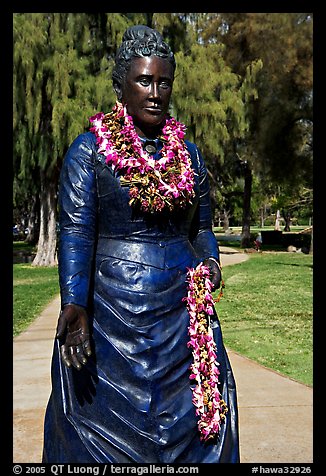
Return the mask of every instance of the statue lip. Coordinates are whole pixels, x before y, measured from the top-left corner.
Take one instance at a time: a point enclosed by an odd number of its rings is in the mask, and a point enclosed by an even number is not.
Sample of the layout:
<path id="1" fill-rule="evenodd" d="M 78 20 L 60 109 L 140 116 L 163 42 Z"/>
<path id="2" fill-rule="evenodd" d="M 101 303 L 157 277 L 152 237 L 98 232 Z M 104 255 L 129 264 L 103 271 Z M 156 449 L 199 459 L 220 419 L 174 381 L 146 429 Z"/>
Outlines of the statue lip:
<path id="1" fill-rule="evenodd" d="M 155 114 L 159 114 L 163 111 L 162 110 L 160 106 L 156 106 L 155 105 L 151 106 L 148 106 L 144 108 L 145 110 Z"/>

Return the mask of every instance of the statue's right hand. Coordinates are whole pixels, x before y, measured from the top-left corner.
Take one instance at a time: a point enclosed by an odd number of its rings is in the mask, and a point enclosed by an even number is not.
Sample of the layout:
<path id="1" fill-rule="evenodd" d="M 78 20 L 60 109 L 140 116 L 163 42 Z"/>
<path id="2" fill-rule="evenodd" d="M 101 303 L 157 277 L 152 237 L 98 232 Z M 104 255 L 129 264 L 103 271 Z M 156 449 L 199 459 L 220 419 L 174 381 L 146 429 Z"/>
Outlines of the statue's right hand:
<path id="1" fill-rule="evenodd" d="M 89 335 L 88 317 L 85 309 L 82 307 L 75 304 L 66 304 L 63 308 L 59 316 L 56 336 L 59 340 L 60 346 L 61 357 L 65 365 L 69 368 L 72 366 L 79 370 L 86 364 L 88 358 L 91 354 L 91 349 Z"/>

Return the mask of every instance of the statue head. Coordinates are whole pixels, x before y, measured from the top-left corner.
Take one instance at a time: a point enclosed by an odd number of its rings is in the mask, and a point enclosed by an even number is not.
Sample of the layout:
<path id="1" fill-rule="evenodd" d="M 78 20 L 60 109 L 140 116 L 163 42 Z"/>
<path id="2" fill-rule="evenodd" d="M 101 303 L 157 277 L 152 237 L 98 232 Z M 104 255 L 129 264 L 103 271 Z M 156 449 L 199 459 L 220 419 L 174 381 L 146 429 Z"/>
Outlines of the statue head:
<path id="1" fill-rule="evenodd" d="M 122 43 L 117 52 L 115 60 L 115 65 L 112 74 L 113 86 L 119 99 L 122 84 L 130 67 L 131 62 L 133 58 L 150 56 L 154 55 L 169 61 L 175 71 L 176 65 L 174 55 L 169 45 L 164 42 L 161 34 L 157 31 L 144 25 L 136 25 L 128 28 L 123 35 Z"/>

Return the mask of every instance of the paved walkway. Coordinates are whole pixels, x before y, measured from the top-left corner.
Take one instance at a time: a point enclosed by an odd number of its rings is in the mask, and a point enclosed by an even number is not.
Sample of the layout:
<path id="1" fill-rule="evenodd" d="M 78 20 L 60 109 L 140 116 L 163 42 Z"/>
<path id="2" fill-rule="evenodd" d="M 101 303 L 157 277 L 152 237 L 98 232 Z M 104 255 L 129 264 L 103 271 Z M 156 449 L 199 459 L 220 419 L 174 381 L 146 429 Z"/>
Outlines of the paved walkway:
<path id="1" fill-rule="evenodd" d="M 311 388 L 284 377 L 257 364 L 229 350 L 229 355 L 237 384 L 240 426 L 240 447 L 242 463 L 312 463 L 312 436 L 313 432 L 312 409 L 313 392 Z M 25 332 L 14 339 L 13 350 L 13 463 L 41 463 L 44 412 L 50 392 L 50 370 L 53 342 L 60 304 L 58 296 L 50 304 Z M 238 263 L 248 258 L 247 254 L 221 246 L 221 260 L 223 266 Z"/>

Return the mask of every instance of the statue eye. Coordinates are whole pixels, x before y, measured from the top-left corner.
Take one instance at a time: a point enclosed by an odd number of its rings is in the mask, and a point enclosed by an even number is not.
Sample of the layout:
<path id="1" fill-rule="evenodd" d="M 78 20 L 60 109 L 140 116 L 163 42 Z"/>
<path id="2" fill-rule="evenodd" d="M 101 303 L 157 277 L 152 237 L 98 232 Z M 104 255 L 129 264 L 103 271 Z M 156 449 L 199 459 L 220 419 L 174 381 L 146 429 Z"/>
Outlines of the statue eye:
<path id="1" fill-rule="evenodd" d="M 171 87 L 171 83 L 168 81 L 164 81 L 166 80 L 160 82 L 160 87 L 164 89 L 167 89 Z"/>
<path id="2" fill-rule="evenodd" d="M 150 82 L 150 80 L 148 78 L 144 77 L 143 77 L 139 79 L 139 83 L 144 86 L 149 86 Z"/>

